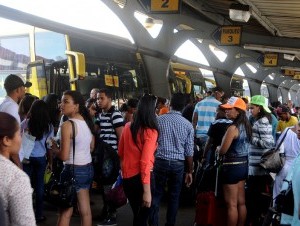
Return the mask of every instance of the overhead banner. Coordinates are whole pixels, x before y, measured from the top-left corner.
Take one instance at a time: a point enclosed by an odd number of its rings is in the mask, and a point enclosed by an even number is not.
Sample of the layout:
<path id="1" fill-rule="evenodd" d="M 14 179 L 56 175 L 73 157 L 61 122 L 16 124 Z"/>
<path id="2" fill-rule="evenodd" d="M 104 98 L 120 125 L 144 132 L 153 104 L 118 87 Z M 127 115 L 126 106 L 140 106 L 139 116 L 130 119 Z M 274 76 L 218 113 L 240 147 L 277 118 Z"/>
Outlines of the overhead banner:
<path id="1" fill-rule="evenodd" d="M 278 65 L 278 54 L 276 53 L 266 53 L 265 52 L 264 57 L 263 65 L 266 66 L 272 67 L 272 66 L 274 67 Z"/>
<path id="2" fill-rule="evenodd" d="M 242 28 L 241 26 L 222 26 L 221 29 L 221 33 L 220 44 L 223 45 L 240 45 L 241 40 Z"/>

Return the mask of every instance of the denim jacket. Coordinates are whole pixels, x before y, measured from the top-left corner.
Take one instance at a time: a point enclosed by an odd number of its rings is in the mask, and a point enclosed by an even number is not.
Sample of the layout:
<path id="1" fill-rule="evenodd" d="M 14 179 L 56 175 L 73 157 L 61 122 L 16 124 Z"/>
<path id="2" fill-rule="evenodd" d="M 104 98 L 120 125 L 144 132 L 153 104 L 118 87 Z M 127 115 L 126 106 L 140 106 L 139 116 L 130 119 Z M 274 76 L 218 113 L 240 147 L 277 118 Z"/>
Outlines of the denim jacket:
<path id="1" fill-rule="evenodd" d="M 232 142 L 228 150 L 225 155 L 225 161 L 230 159 L 232 161 L 239 161 L 239 159 L 248 159 L 249 140 L 247 137 L 246 131 L 244 126 L 239 126 L 238 128 L 239 132 L 239 136 L 235 139 Z"/>

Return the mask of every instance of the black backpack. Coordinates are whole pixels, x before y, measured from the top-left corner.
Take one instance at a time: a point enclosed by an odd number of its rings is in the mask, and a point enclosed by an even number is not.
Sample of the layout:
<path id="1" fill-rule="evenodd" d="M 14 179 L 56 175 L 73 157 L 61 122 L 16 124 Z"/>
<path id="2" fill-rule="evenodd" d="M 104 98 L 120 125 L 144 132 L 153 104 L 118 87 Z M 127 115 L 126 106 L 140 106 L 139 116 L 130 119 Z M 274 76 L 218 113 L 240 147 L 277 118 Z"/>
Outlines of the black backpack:
<path id="1" fill-rule="evenodd" d="M 120 166 L 119 155 L 118 157 L 117 151 L 113 149 L 111 145 L 107 143 L 101 138 L 97 137 L 96 140 L 96 144 L 97 144 L 94 155 L 94 180 L 102 185 L 106 185 L 113 184 L 116 180 L 119 174 Z M 112 124 L 112 117 L 110 120 Z"/>

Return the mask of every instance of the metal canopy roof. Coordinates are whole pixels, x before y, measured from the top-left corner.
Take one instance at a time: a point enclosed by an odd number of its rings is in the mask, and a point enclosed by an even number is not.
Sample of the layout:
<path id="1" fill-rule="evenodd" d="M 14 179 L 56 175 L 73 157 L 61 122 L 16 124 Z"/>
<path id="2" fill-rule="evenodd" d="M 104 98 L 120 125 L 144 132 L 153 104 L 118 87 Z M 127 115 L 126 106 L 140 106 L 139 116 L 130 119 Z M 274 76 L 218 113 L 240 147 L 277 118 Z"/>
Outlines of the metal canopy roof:
<path id="1" fill-rule="evenodd" d="M 248 32 L 257 34 L 293 38 L 300 38 L 300 0 L 287 0 L 283 1 L 279 0 L 240 0 L 236 1 L 228 0 L 183 0 L 184 5 L 188 6 L 209 20 L 219 25 L 234 24 L 243 25 L 243 29 Z M 252 15 L 250 20 L 246 23 L 242 23 L 231 21 L 229 17 L 229 8 L 232 3 L 239 3 L 248 5 L 251 7 Z"/>

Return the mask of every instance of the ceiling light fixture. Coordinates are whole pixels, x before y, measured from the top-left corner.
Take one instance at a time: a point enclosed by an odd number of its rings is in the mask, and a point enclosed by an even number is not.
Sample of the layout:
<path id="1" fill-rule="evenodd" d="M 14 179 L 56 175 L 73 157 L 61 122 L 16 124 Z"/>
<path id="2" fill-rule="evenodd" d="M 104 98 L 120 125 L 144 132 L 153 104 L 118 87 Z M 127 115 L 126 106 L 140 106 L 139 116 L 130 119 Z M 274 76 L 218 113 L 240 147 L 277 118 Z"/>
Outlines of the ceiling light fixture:
<path id="1" fill-rule="evenodd" d="M 284 47 L 266 46 L 262 45 L 250 44 L 244 44 L 244 49 L 254 50 L 266 52 L 272 52 L 281 53 L 292 54 L 296 55 L 300 54 L 300 49 Z"/>
<path id="2" fill-rule="evenodd" d="M 296 56 L 295 55 L 285 54 L 284 53 L 284 58 L 285 60 L 294 61 L 294 60 Z"/>
<path id="3" fill-rule="evenodd" d="M 248 21 L 250 18 L 251 14 L 250 10 L 250 6 L 249 5 L 245 5 L 238 3 L 234 3 L 230 5 L 229 12 L 229 16 L 231 20 L 241 22 L 248 22 Z"/>

